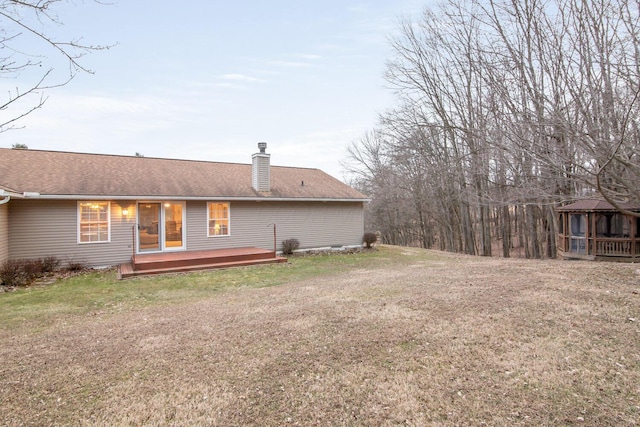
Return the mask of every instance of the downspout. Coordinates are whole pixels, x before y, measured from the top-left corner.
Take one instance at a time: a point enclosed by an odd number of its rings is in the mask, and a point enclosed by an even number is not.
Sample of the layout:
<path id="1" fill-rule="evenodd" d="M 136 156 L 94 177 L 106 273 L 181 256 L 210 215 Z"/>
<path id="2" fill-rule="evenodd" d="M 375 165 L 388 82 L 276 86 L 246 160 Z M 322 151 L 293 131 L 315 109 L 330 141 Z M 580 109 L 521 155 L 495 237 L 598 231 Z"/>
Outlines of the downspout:
<path id="1" fill-rule="evenodd" d="M 6 196 L 3 200 L 0 201 L 0 205 L 4 204 L 9 202 L 11 198 L 10 196 Z"/>

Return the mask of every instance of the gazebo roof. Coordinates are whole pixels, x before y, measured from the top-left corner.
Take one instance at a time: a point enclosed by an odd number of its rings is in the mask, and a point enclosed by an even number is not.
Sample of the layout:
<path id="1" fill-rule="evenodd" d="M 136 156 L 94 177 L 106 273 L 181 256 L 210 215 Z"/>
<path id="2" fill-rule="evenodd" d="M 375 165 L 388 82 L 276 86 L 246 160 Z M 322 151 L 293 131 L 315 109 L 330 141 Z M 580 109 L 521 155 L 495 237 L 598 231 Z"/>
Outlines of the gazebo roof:
<path id="1" fill-rule="evenodd" d="M 619 211 L 617 209 L 605 200 L 591 199 L 587 199 L 583 200 L 580 200 L 574 203 L 557 208 L 557 211 L 562 212 L 573 212 L 580 211 L 584 212 L 603 211 Z M 627 203 L 619 203 L 619 206 L 630 211 L 640 211 L 640 207 L 631 205 Z"/>

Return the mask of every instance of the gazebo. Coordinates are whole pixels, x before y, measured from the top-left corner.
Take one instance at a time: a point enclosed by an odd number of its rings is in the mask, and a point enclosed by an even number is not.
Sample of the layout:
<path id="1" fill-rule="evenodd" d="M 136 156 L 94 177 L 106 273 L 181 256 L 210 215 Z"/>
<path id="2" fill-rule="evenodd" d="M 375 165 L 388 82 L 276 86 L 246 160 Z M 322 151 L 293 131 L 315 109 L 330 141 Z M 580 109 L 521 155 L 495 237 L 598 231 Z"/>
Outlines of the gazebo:
<path id="1" fill-rule="evenodd" d="M 557 208 L 559 223 L 557 245 L 559 256 L 564 259 L 604 260 L 629 262 L 640 261 L 640 218 L 630 215 L 622 214 L 608 202 L 601 200 L 582 200 L 575 203 Z M 621 206 L 626 210 L 640 213 L 640 207 L 625 205 Z"/>

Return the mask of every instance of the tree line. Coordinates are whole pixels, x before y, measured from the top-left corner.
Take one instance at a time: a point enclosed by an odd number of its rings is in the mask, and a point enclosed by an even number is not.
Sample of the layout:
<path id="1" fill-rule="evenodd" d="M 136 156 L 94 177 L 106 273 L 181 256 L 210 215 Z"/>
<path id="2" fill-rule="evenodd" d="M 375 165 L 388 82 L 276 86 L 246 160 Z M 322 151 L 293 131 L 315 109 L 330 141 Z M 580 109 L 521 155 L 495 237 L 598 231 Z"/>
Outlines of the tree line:
<path id="1" fill-rule="evenodd" d="M 574 200 L 599 195 L 624 211 L 623 201 L 640 205 L 639 119 L 640 69 L 640 3 L 627 0 L 450 0 L 437 8 L 425 10 L 418 20 L 404 19 L 390 42 L 394 53 L 388 62 L 385 77 L 395 94 L 396 105 L 381 115 L 378 125 L 350 145 L 347 165 L 355 186 L 373 199 L 366 211 L 367 227 L 380 233 L 383 242 L 489 256 L 499 252 L 506 258 L 516 249 L 529 258 L 555 257 L 557 219 L 553 208 Z"/>

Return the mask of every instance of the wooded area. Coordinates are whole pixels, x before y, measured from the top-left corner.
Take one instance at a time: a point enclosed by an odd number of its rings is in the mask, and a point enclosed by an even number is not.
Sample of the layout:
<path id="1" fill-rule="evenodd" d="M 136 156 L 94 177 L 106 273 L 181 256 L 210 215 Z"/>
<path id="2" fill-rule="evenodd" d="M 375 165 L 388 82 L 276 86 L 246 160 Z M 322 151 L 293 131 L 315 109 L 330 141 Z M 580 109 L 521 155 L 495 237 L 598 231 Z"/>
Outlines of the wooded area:
<path id="1" fill-rule="evenodd" d="M 396 106 L 382 115 L 378 126 L 350 145 L 348 166 L 356 187 L 372 198 L 367 210 L 367 229 L 379 232 L 384 243 L 419 246 L 477 255 L 510 257 L 515 249 L 528 258 L 555 257 L 557 219 L 553 208 L 573 200 L 600 195 L 614 205 L 640 202 L 639 122 L 640 47 L 639 2 L 625 0 L 451 0 L 437 9 L 427 9 L 418 21 L 404 20 L 391 43 L 394 55 L 387 64 L 386 79 L 396 93 Z"/>

